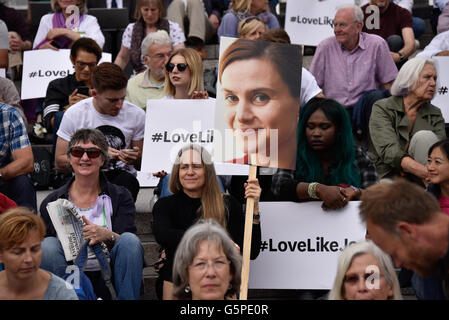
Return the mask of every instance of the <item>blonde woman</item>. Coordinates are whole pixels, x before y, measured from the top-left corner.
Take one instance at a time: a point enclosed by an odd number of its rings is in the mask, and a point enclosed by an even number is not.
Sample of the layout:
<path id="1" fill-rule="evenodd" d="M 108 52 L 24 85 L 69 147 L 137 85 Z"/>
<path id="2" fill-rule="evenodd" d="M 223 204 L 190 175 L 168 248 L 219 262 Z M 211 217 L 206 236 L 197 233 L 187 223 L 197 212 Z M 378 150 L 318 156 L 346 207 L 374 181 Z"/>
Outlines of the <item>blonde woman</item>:
<path id="1" fill-rule="evenodd" d="M 279 22 L 275 15 L 267 11 L 268 7 L 268 0 L 234 0 L 232 9 L 228 13 L 224 15 L 217 32 L 219 37 L 223 36 L 238 38 L 238 26 L 241 21 L 252 16 L 256 16 L 266 25 L 268 29 L 280 28 Z"/>
<path id="2" fill-rule="evenodd" d="M 350 245 L 344 249 L 338 260 L 337 274 L 335 278 L 333 287 L 329 294 L 329 300 L 402 300 L 399 283 L 390 256 L 385 253 L 371 241 L 364 240 Z"/>
<path id="3" fill-rule="evenodd" d="M 179 151 L 172 170 L 170 180 L 170 189 L 173 195 L 159 199 L 153 209 L 154 222 L 153 229 L 157 241 L 165 250 L 167 260 L 160 271 L 160 275 L 164 281 L 163 286 L 163 299 L 173 299 L 172 269 L 175 252 L 186 230 L 200 219 L 214 219 L 227 231 L 239 249 L 243 249 L 244 222 L 245 218 L 243 208 L 236 199 L 229 195 L 223 195 L 220 191 L 215 172 L 214 165 L 208 152 L 201 146 L 192 144 L 186 146 Z M 245 198 L 250 197 L 255 198 L 251 251 L 251 258 L 255 259 L 259 254 L 261 238 L 261 231 L 259 221 L 259 201 L 261 190 L 257 179 L 245 182 Z"/>
<path id="4" fill-rule="evenodd" d="M 238 26 L 238 34 L 240 38 L 242 38 L 251 40 L 255 40 L 259 39 L 261 35 L 267 31 L 266 26 L 260 19 L 254 16 L 245 19 L 240 22 Z"/>
<path id="5" fill-rule="evenodd" d="M 191 99 L 198 98 L 207 99 L 208 97 L 207 91 L 204 90 L 203 71 L 203 66 L 201 57 L 197 51 L 191 48 L 183 48 L 174 51 L 171 55 L 166 65 L 164 90 L 165 90 L 165 99 Z"/>

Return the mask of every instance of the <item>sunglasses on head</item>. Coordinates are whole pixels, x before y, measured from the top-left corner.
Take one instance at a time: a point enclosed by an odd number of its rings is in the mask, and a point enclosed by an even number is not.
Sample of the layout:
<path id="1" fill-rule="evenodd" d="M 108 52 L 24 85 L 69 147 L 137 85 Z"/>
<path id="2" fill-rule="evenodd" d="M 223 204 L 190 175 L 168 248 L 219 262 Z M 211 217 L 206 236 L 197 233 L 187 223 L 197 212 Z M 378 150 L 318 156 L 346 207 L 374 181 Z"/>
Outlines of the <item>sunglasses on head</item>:
<path id="1" fill-rule="evenodd" d="M 71 156 L 75 157 L 80 158 L 86 153 L 89 158 L 98 158 L 101 154 L 101 150 L 97 148 L 88 148 L 76 147 L 72 147 L 70 150 L 70 152 Z"/>
<path id="2" fill-rule="evenodd" d="M 251 16 L 251 17 L 246 18 L 242 24 L 241 28 L 242 28 L 247 24 L 254 20 L 256 20 L 260 22 L 262 22 L 259 18 L 255 16 Z"/>
<path id="3" fill-rule="evenodd" d="M 176 64 L 171 63 L 167 63 L 166 65 L 166 69 L 168 72 L 172 72 L 176 66 L 178 70 L 180 72 L 181 72 L 185 71 L 188 66 L 188 65 L 184 63 Z"/>

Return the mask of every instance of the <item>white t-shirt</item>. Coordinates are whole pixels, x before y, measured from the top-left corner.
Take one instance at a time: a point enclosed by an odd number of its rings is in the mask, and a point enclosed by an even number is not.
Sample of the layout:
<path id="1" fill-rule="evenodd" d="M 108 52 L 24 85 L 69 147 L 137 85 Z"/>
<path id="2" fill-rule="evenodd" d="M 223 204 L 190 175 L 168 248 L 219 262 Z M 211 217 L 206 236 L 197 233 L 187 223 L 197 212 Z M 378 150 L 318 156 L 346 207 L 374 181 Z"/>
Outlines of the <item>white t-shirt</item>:
<path id="1" fill-rule="evenodd" d="M 131 148 L 131 141 L 139 141 L 144 139 L 145 121 L 145 112 L 139 107 L 125 100 L 123 104 L 122 108 L 117 116 L 106 115 L 98 112 L 93 105 L 93 97 L 80 101 L 72 106 L 65 112 L 59 129 L 57 135 L 64 140 L 69 141 L 73 135 L 78 129 L 85 128 L 96 128 L 103 132 L 110 146 L 118 150 Z M 114 163 L 110 163 L 110 168 L 119 168 L 137 174 L 133 166 L 127 165 L 120 161 Z"/>
<path id="2" fill-rule="evenodd" d="M 302 69 L 301 87 L 300 98 L 300 106 L 304 105 L 311 99 L 321 92 L 322 92 L 321 88 L 317 85 L 316 79 L 314 77 L 307 69 L 303 68 Z"/>
<path id="3" fill-rule="evenodd" d="M 179 25 L 179 24 L 175 22 L 169 21 L 169 35 L 172 41 L 172 45 L 175 46 L 182 43 L 186 41 L 186 39 L 183 31 Z M 124 32 L 122 38 L 122 45 L 128 49 L 132 48 L 131 47 L 131 41 L 134 24 L 135 23 L 130 23 L 127 27 Z"/>
<path id="4" fill-rule="evenodd" d="M 89 15 L 85 14 L 82 21 L 81 21 L 78 29 L 81 37 L 85 37 L 92 38 L 102 49 L 105 42 L 104 36 L 102 33 L 96 17 Z M 46 37 L 48 32 L 53 28 L 53 23 L 52 21 L 54 13 L 50 13 L 42 16 L 33 44 L 33 48 L 40 44 Z"/>

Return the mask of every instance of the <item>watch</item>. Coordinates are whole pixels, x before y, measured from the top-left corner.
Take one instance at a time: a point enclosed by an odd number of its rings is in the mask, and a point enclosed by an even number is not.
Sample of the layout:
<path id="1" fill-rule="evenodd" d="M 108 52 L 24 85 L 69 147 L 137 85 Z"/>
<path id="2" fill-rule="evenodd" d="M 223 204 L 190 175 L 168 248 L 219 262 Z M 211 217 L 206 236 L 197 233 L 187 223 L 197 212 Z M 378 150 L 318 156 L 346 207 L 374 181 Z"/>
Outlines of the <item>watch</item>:
<path id="1" fill-rule="evenodd" d="M 400 58 L 400 62 L 401 61 L 404 59 L 404 55 L 400 52 L 397 52 Z"/>
<path id="2" fill-rule="evenodd" d="M 114 242 L 115 242 L 116 239 L 114 234 L 112 232 L 111 241 Z"/>

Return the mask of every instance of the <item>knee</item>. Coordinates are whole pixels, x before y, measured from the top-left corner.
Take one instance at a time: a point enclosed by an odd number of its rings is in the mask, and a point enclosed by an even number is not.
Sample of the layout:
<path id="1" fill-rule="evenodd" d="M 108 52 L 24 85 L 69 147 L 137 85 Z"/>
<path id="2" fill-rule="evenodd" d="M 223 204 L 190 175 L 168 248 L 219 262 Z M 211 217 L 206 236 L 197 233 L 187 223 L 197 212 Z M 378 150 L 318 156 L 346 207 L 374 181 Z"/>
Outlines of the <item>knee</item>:
<path id="1" fill-rule="evenodd" d="M 386 40 L 390 49 L 390 51 L 394 52 L 398 52 L 404 46 L 404 42 L 402 38 L 398 35 L 390 35 Z"/>
<path id="2" fill-rule="evenodd" d="M 422 143 L 426 144 L 439 141 L 439 139 L 436 134 L 432 131 L 428 130 L 420 130 L 414 134 L 412 138 L 413 142 L 418 144 Z"/>
<path id="3" fill-rule="evenodd" d="M 143 247 L 139 238 L 134 234 L 129 232 L 124 232 L 126 233 L 121 234 L 116 241 L 114 247 L 117 251 L 121 251 L 122 247 L 123 248 L 125 252 L 132 256 L 142 254 L 143 256 Z"/>
<path id="4" fill-rule="evenodd" d="M 43 255 L 45 254 L 51 256 L 62 250 L 62 246 L 58 238 L 54 237 L 45 237 L 41 244 L 42 249 L 42 253 Z"/>

